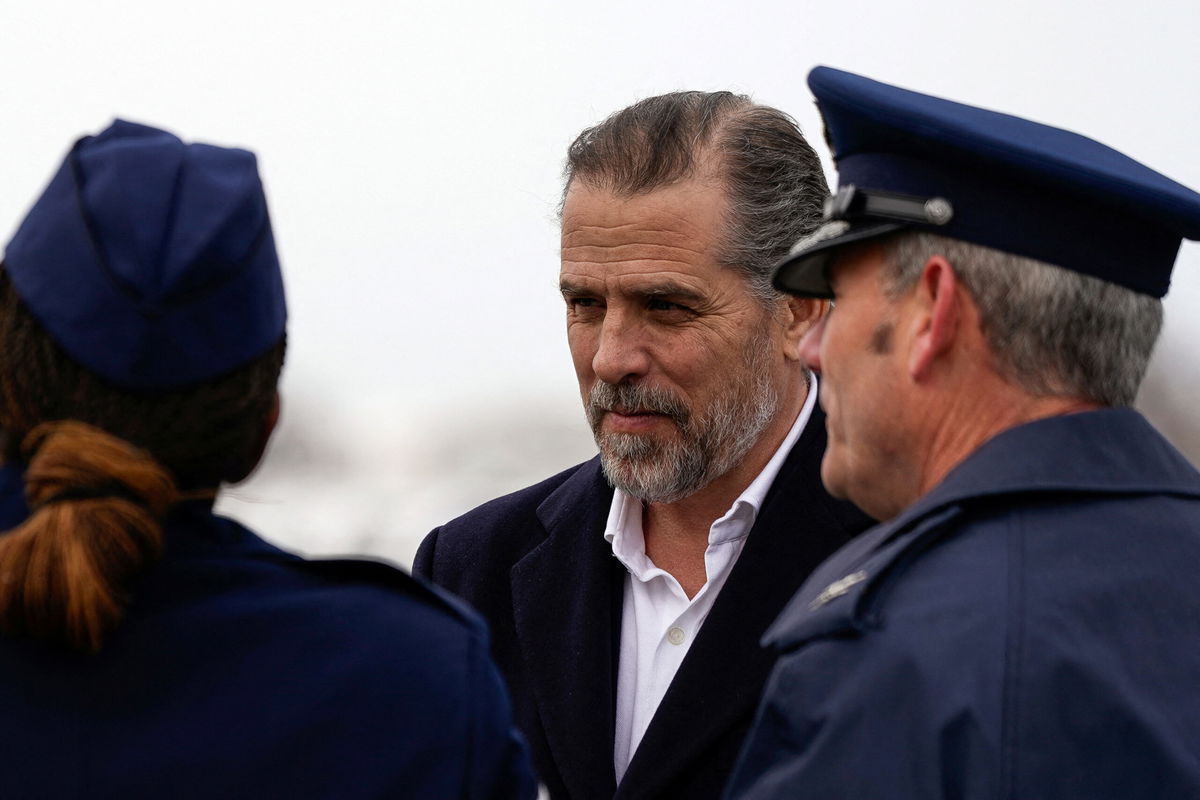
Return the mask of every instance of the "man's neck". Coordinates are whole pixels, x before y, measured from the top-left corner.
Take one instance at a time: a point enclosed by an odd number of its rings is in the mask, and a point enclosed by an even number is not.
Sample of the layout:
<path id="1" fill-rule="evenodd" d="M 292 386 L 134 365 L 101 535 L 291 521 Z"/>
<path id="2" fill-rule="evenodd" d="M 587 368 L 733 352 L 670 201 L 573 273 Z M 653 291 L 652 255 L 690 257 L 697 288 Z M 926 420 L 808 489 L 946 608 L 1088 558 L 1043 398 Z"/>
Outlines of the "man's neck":
<path id="1" fill-rule="evenodd" d="M 808 393 L 801 390 L 773 420 L 739 464 L 697 492 L 673 503 L 649 503 L 643 509 L 642 525 L 646 556 L 658 567 L 674 576 L 689 597 L 693 597 L 706 582 L 707 576 L 704 559 L 712 524 L 726 513 L 763 470 L 784 441 L 804 406 Z"/>
<path id="2" fill-rule="evenodd" d="M 993 437 L 1005 431 L 1036 420 L 1099 408 L 1099 404 L 1078 398 L 1057 396 L 1045 397 L 1034 396 L 1010 384 L 998 383 L 987 397 L 975 397 L 973 401 L 965 399 L 967 395 L 950 409 L 930 439 L 931 444 L 925 464 L 918 472 L 923 477 L 918 487 L 917 499 L 941 483 L 948 473 Z"/>

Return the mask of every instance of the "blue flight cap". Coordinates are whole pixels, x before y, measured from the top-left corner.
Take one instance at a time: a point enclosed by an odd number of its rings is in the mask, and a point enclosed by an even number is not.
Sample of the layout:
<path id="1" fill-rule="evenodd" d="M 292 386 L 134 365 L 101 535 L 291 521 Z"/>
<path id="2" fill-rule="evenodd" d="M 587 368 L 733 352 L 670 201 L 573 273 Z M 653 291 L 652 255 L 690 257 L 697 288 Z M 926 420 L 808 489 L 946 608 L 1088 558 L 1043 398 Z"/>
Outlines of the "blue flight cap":
<path id="1" fill-rule="evenodd" d="M 7 246 L 3 262 L 15 290 L 41 325 L 78 362 L 121 388 L 152 391 L 175 389 L 208 380 L 248 363 L 271 348 L 284 334 L 286 311 L 281 272 L 255 155 L 245 150 L 184 143 L 171 133 L 117 119 L 105 132 L 78 140 Z"/>
<path id="2" fill-rule="evenodd" d="M 1166 293 L 1181 238 L 1200 239 L 1200 194 L 1089 138 L 1035 122 L 910 91 L 827 67 L 816 67 L 807 79 L 823 116 L 839 174 L 839 191 L 826 204 L 825 224 L 797 244 L 774 271 L 774 286 L 789 293 L 830 298 L 827 269 L 837 248 L 905 229 L 918 229 L 1043 261 L 1160 298 Z"/>

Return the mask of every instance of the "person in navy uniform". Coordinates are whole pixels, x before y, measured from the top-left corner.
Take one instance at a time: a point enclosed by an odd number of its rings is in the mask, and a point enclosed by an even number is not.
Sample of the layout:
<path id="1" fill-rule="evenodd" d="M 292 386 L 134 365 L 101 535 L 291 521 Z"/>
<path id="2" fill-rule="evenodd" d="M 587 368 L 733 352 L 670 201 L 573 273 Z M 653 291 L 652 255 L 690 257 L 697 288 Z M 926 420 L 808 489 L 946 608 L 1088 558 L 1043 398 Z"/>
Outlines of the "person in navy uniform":
<path id="1" fill-rule="evenodd" d="M 560 282 L 571 354 L 599 457 L 469 512 L 431 532 L 415 555 L 414 571 L 459 594 L 484 614 L 538 773 L 554 798 L 718 797 L 732 769 L 773 660 L 757 642 L 812 568 L 871 523 L 857 508 L 829 497 L 818 478 L 825 431 L 814 385 L 799 358 L 800 338 L 826 310 L 824 301 L 788 297 L 770 288 L 770 269 L 797 238 L 817 227 L 827 186 L 816 155 L 789 116 L 729 92 L 680 92 L 644 99 L 581 133 L 569 148 L 563 206 Z"/>
<path id="2" fill-rule="evenodd" d="M 805 338 L 804 359 L 819 372 L 830 440 L 821 471 L 826 487 L 883 521 L 817 568 L 764 638 L 780 655 L 727 795 L 732 798 L 967 798 L 1200 798 L 1200 474 L 1131 406 L 1162 322 L 1161 304 L 1181 238 L 1200 238 L 1200 196 L 1116 151 L 1075 133 L 905 90 L 832 69 L 816 68 L 808 78 L 826 123 L 841 182 L 820 229 L 799 242 L 775 272 L 775 286 L 798 295 L 833 298 L 836 309 Z"/>
<path id="3" fill-rule="evenodd" d="M 482 624 L 473 614 L 395 569 L 367 561 L 311 562 L 281 551 L 211 509 L 219 485 L 246 477 L 259 459 L 278 414 L 276 387 L 284 355 L 285 307 L 279 264 L 253 153 L 183 141 L 161 130 L 117 120 L 107 131 L 78 141 L 7 247 L 0 276 L 0 421 L 6 439 L 0 485 L 0 714 L 0 796 L 7 798 L 532 798 L 536 790 Z"/>

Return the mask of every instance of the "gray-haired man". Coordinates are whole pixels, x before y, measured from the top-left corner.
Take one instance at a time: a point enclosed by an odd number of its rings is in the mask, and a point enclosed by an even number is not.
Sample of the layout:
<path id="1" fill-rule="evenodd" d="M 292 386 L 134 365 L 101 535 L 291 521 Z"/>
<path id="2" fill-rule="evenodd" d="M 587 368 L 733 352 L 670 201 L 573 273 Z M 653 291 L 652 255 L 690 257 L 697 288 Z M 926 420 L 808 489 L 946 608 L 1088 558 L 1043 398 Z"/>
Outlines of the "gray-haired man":
<path id="1" fill-rule="evenodd" d="M 827 310 L 825 301 L 782 296 L 769 285 L 769 267 L 817 223 L 827 188 L 816 156 L 788 116 L 731 93 L 682 92 L 643 100 L 582 133 L 569 149 L 562 214 L 561 289 L 566 305 L 568 339 L 582 397 L 601 455 L 534 486 L 491 502 L 431 533 L 417 555 L 415 569 L 471 601 L 491 622 L 496 657 L 507 677 L 541 777 L 555 797 L 716 797 L 732 768 L 771 662 L 757 640 L 810 569 L 869 522 L 856 509 L 831 499 L 821 487 L 817 470 L 826 439 L 812 379 L 800 360 L 799 341 Z"/>

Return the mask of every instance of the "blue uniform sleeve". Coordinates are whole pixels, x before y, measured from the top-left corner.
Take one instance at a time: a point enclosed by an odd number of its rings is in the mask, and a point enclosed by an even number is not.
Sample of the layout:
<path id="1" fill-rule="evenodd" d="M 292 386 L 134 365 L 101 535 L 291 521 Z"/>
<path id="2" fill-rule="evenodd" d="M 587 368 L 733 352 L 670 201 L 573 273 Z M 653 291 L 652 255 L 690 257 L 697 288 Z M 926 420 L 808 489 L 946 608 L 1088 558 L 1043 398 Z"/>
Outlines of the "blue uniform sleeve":
<path id="1" fill-rule="evenodd" d="M 524 740 L 515 726 L 505 684 L 490 657 L 485 637 L 477 636 L 472 641 L 468 676 L 472 725 L 470 733 L 467 782 L 465 797 L 471 800 L 533 800 L 537 795 L 537 784 L 533 774 Z"/>

